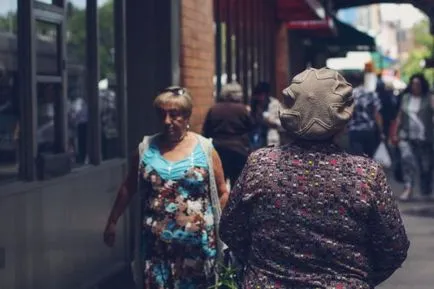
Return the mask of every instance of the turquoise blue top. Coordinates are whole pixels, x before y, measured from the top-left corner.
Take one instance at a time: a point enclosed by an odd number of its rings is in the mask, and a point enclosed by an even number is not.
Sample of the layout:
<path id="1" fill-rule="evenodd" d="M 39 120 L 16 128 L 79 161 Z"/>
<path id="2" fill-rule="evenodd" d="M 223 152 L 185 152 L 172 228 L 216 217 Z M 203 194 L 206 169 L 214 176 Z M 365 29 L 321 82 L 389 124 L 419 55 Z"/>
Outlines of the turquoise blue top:
<path id="1" fill-rule="evenodd" d="M 187 170 L 193 167 L 197 167 L 204 168 L 208 169 L 207 157 L 201 146 L 199 142 L 195 147 L 191 155 L 182 160 L 174 162 L 169 161 L 162 156 L 158 147 L 153 141 L 147 151 L 143 155 L 142 161 L 146 166 L 145 170 L 148 173 L 154 169 L 159 175 L 162 179 L 167 180 L 178 180 L 184 177 Z"/>

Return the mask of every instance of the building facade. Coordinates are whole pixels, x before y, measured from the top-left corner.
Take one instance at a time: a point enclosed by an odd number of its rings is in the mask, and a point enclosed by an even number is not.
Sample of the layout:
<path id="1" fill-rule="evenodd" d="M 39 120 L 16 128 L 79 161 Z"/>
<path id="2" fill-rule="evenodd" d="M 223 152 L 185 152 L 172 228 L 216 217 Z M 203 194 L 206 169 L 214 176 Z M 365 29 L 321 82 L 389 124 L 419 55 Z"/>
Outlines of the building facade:
<path id="1" fill-rule="evenodd" d="M 340 28 L 348 35 L 339 41 L 333 41 L 333 29 L 320 1 L 260 0 L 151 0 L 144 1 L 106 0 L 50 0 L 38 1 L 4 0 L 0 10 L 0 289 L 66 289 L 91 288 L 122 271 L 128 270 L 132 254 L 132 219 L 135 213 L 132 209 L 118 223 L 116 246 L 111 250 L 102 243 L 102 231 L 121 182 L 129 164 L 129 157 L 144 135 L 155 133 L 160 129 L 152 103 L 159 91 L 171 85 L 184 85 L 192 94 L 194 107 L 191 125 L 194 131 L 200 132 L 205 115 L 226 82 L 235 81 L 242 83 L 246 104 L 255 84 L 260 81 L 269 81 L 274 95 L 279 96 L 291 76 L 303 70 L 309 62 L 324 65 L 327 54 L 314 45 L 326 40 L 334 46 L 359 44 L 341 42 L 356 33 L 344 25 Z M 319 33 L 326 33 L 327 38 L 317 38 Z M 294 29 L 288 32 L 289 23 Z"/>
<path id="2" fill-rule="evenodd" d="M 33 1 L 8 0 L 0 9 L 0 288 L 11 289 L 90 288 L 129 267 L 132 251 L 131 219 L 135 212 L 128 212 L 118 225 L 116 247 L 110 250 L 102 243 L 102 234 L 108 214 L 129 163 L 128 157 L 144 135 L 158 132 L 159 126 L 152 105 L 154 97 L 165 87 L 176 84 L 187 87 L 193 96 L 194 110 L 191 124 L 195 131 L 200 132 L 203 120 L 225 81 L 239 81 L 243 86 L 247 103 L 253 86 L 260 81 L 270 81 L 274 91 L 280 91 L 289 80 L 288 34 L 283 21 L 276 18 L 276 1 L 230 0 L 159 0 L 137 1 L 109 0 L 55 0 Z"/>

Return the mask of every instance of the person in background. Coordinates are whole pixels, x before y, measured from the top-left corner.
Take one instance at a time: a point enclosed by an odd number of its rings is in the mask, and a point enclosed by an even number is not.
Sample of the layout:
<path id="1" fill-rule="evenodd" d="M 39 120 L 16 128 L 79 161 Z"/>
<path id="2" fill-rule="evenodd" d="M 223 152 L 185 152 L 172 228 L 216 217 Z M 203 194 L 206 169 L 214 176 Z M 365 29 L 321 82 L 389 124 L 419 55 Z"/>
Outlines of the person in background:
<path id="1" fill-rule="evenodd" d="M 36 136 L 38 148 L 38 154 L 47 153 L 54 153 L 56 150 L 54 117 L 55 119 L 55 101 L 57 92 L 53 84 L 44 84 L 40 83 L 37 87 L 38 93 L 37 104 L 38 102 L 37 111 L 37 132 Z"/>
<path id="2" fill-rule="evenodd" d="M 205 119 L 203 127 L 203 136 L 213 139 L 213 143 L 222 161 L 224 171 L 227 178 L 229 178 L 231 185 L 235 183 L 244 166 L 250 151 L 249 135 L 253 128 L 253 123 L 247 108 L 242 102 L 243 98 L 242 88 L 238 83 L 234 82 L 223 86 L 222 91 L 217 103 L 210 109 Z"/>
<path id="3" fill-rule="evenodd" d="M 380 112 L 382 108 L 380 100 L 375 92 L 371 92 L 365 87 L 363 73 L 354 73 L 352 76 L 354 90 L 353 91 L 355 106 L 353 116 L 348 125 L 350 152 L 357 155 L 366 155 L 370 157 L 373 157 L 379 144 L 379 135 L 383 137 L 383 133 L 382 118 Z"/>
<path id="4" fill-rule="evenodd" d="M 113 246 L 115 240 L 116 224 L 137 191 L 140 195 L 138 200 L 140 208 L 139 235 L 135 263 L 139 268 L 135 270 L 137 281 L 142 288 L 153 289 L 197 288 L 206 289 L 216 284 L 215 267 L 221 257 L 221 248 L 217 232 L 219 223 L 221 209 L 225 206 L 228 194 L 220 159 L 209 140 L 189 130 L 189 122 L 192 111 L 192 102 L 188 91 L 181 87 L 168 87 L 155 98 L 154 107 L 163 128 L 162 132 L 152 136 L 145 136 L 134 155 L 129 172 L 121 187 L 108 219 L 104 234 L 104 241 L 109 246 Z"/>
<path id="5" fill-rule="evenodd" d="M 432 194 L 433 153 L 433 142 L 434 138 L 433 131 L 433 108 L 432 97 L 429 91 L 429 84 L 423 74 L 415 74 L 410 79 L 409 85 L 402 96 L 400 109 L 397 117 L 394 131 L 392 135 L 392 142 L 398 145 L 401 155 L 401 162 L 403 177 L 405 185 L 404 191 L 399 198 L 404 201 L 408 200 L 413 196 L 417 173 L 419 170 L 420 188 L 420 192 L 424 198 L 430 198 Z"/>
<path id="6" fill-rule="evenodd" d="M 271 90 L 270 84 L 266 82 L 259 82 L 254 89 L 251 104 L 251 114 L 255 124 L 255 127 L 253 131 L 252 139 L 253 147 L 258 148 L 269 145 L 279 145 L 281 142 L 281 135 L 283 131 L 279 117 L 280 101 L 276 98 L 270 96 Z"/>
<path id="7" fill-rule="evenodd" d="M 334 143 L 335 137 L 343 131 L 351 117 L 353 109 L 352 88 L 339 73 L 328 69 L 309 69 L 294 77 L 290 87 L 284 90 L 284 102 L 280 120 L 293 142 L 282 146 L 259 149 L 251 154 L 245 167 L 230 195 L 228 203 L 222 214 L 220 229 L 220 236 L 237 258 L 244 261 L 244 278 L 242 288 L 348 288 L 371 289 L 390 277 L 406 258 L 409 243 L 399 211 L 381 165 L 368 158 L 347 154 Z"/>
<path id="8" fill-rule="evenodd" d="M 393 88 L 390 84 L 386 84 L 382 79 L 380 74 L 377 85 L 376 92 L 380 101 L 381 105 L 380 114 L 382 118 L 383 127 L 383 131 L 386 139 L 389 139 L 391 126 L 392 122 L 395 120 L 397 111 L 396 103 L 394 100 L 395 97 L 393 93 Z"/>
<path id="9" fill-rule="evenodd" d="M 99 92 L 101 103 L 101 130 L 102 136 L 101 140 L 102 148 L 102 156 L 103 160 L 111 159 L 118 156 L 119 152 L 119 138 L 118 115 L 115 88 L 110 80 L 108 89 L 100 89 Z"/>
<path id="10" fill-rule="evenodd" d="M 76 91 L 70 94 L 71 98 L 68 104 L 68 122 L 70 130 L 69 136 L 70 138 L 70 149 L 74 151 L 76 157 L 75 161 L 79 164 L 85 164 L 87 156 L 88 140 L 88 106 L 86 100 L 80 95 Z"/>

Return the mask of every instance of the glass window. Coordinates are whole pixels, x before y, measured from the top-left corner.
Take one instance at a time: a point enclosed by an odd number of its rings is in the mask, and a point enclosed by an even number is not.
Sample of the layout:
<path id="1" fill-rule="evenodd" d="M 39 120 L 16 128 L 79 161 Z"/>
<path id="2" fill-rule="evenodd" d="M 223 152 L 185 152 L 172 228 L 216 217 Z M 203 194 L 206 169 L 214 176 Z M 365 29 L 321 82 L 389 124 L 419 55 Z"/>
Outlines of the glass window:
<path id="1" fill-rule="evenodd" d="M 37 20 L 36 23 L 36 58 L 37 86 L 37 133 L 36 137 L 37 143 L 38 153 L 57 153 L 61 151 L 60 117 L 59 112 L 60 102 L 62 94 L 61 84 L 59 47 L 60 39 L 60 25 Z"/>
<path id="2" fill-rule="evenodd" d="M 0 183 L 15 178 L 18 172 L 19 166 L 19 119 L 20 115 L 18 94 L 17 87 L 17 57 L 16 53 L 17 35 L 17 0 L 3 0 L 0 6 Z"/>
<path id="3" fill-rule="evenodd" d="M 35 0 L 35 2 L 38 2 L 48 4 L 57 4 L 56 0 Z"/>
<path id="4" fill-rule="evenodd" d="M 61 83 L 45 82 L 39 82 L 37 85 L 37 146 L 39 154 L 50 153 L 58 153 L 61 149 L 61 144 L 58 142 L 59 138 L 59 133 L 58 110 L 59 105 L 58 101 L 62 92 L 61 89 Z"/>
<path id="5" fill-rule="evenodd" d="M 60 64 L 59 53 L 58 48 L 59 26 L 55 24 L 41 21 L 36 21 L 36 71 L 38 75 L 60 75 Z"/>
<path id="6" fill-rule="evenodd" d="M 69 150 L 72 156 L 74 163 L 78 165 L 83 164 L 87 162 L 89 141 L 88 134 L 88 102 L 86 86 L 86 1 L 80 0 L 70 0 L 67 4 L 67 31 L 66 35 L 67 41 L 67 68 L 68 86 L 67 90 L 68 100 L 68 140 Z"/>
<path id="7" fill-rule="evenodd" d="M 113 0 L 98 0 L 99 26 L 99 45 L 100 67 L 100 74 L 101 78 L 99 84 L 99 90 L 101 109 L 100 120 L 101 118 L 101 145 L 102 159 L 105 160 L 117 157 L 119 156 L 119 122 L 117 106 L 116 89 L 115 56 L 114 29 L 113 8 Z"/>

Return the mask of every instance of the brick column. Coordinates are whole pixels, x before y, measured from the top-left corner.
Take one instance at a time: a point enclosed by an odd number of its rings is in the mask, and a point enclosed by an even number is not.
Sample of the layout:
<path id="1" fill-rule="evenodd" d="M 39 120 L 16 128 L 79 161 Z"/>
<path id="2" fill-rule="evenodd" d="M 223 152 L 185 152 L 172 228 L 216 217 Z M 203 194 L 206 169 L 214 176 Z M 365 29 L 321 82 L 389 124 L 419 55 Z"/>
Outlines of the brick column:
<path id="1" fill-rule="evenodd" d="M 215 43 L 214 30 L 213 1 L 209 0 L 182 0 L 181 5 L 181 55 L 180 60 L 181 80 L 181 84 L 187 88 L 192 95 L 194 108 L 191 123 L 192 131 L 201 132 L 203 121 L 207 112 L 214 102 L 213 91 L 214 90 L 213 79 L 215 68 Z"/>
<path id="2" fill-rule="evenodd" d="M 275 79 L 276 93 L 276 97 L 281 98 L 281 92 L 284 88 L 288 86 L 289 82 L 289 58 L 288 35 L 288 31 L 284 23 L 282 23 L 277 26 L 276 30 L 275 45 Z"/>

